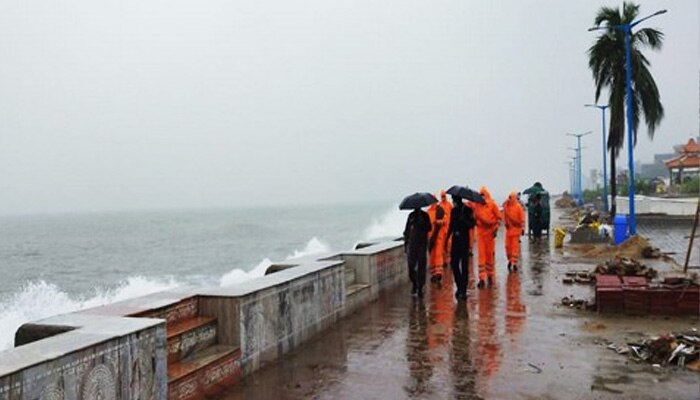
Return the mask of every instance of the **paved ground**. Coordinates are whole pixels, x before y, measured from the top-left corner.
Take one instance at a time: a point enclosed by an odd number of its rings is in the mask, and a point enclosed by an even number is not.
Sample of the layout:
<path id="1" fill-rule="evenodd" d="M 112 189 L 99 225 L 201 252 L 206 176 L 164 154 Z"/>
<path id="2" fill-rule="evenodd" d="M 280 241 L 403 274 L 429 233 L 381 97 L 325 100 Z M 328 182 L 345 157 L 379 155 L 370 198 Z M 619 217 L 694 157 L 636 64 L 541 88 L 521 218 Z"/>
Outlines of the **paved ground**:
<path id="1" fill-rule="evenodd" d="M 686 254 L 688 250 L 689 238 L 692 228 L 693 219 L 671 219 L 660 217 L 649 217 L 645 218 L 640 218 L 638 224 L 638 233 L 653 240 L 654 245 L 669 253 L 679 265 L 684 265 Z M 696 238 L 694 242 L 689 265 L 694 266 L 700 266 L 700 238 Z"/>
<path id="2" fill-rule="evenodd" d="M 523 237 L 523 266 L 518 273 L 510 274 L 506 271 L 501 231 L 498 246 L 497 282 L 494 288 L 479 290 L 471 287 L 467 303 L 455 303 L 450 281 L 442 287 L 432 286 L 424 301 L 417 301 L 409 297 L 409 287 L 400 287 L 382 296 L 379 301 L 351 316 L 283 359 L 251 375 L 222 395 L 220 399 L 465 399 L 488 398 L 506 399 L 651 398 L 700 398 L 700 374 L 677 368 L 659 369 L 630 361 L 607 348 L 606 341 L 621 343 L 647 335 L 700 327 L 699 318 L 626 317 L 622 316 L 601 317 L 591 312 L 574 310 L 558 305 L 562 296 L 592 297 L 592 288 L 565 286 L 560 283 L 565 271 L 571 269 L 589 269 L 590 265 L 578 264 L 563 251 L 554 251 L 548 243 L 530 243 Z"/>

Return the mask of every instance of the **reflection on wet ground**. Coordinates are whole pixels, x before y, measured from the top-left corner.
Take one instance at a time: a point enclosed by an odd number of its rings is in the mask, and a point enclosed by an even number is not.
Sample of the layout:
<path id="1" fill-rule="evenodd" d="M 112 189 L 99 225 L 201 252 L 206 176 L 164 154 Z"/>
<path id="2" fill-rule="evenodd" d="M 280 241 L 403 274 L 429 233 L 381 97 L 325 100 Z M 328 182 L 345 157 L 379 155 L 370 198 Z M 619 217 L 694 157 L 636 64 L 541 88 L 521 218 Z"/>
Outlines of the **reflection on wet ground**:
<path id="1" fill-rule="evenodd" d="M 449 270 L 443 284 L 430 286 L 425 298 L 417 301 L 409 296 L 409 286 L 396 288 L 279 361 L 245 378 L 222 395 L 220 399 L 392 399 L 563 398 L 700 398 L 700 374 L 682 370 L 658 370 L 647 365 L 635 364 L 609 350 L 602 343 L 606 340 L 622 342 L 638 338 L 640 331 L 652 334 L 698 326 L 698 319 L 662 318 L 600 317 L 592 313 L 571 310 L 558 306 L 559 300 L 571 290 L 557 282 L 565 267 L 547 241 L 533 243 L 522 237 L 522 265 L 518 273 L 508 273 L 500 233 L 497 248 L 496 282 L 493 288 L 477 289 L 471 280 L 467 303 L 456 303 Z"/>

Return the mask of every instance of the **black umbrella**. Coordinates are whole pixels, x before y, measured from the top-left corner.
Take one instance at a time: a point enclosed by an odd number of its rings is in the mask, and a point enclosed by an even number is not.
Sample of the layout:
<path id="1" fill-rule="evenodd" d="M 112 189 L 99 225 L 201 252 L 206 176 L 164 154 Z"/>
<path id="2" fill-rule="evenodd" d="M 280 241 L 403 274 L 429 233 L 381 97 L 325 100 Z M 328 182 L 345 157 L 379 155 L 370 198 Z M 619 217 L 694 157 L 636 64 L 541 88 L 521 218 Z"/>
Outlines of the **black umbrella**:
<path id="1" fill-rule="evenodd" d="M 415 193 L 404 198 L 399 205 L 399 209 L 404 210 L 410 210 L 429 206 L 439 201 L 431 193 Z"/>
<path id="2" fill-rule="evenodd" d="M 455 196 L 471 201 L 480 203 L 485 205 L 485 200 L 481 194 L 469 188 L 464 186 L 455 185 L 447 190 L 447 193 L 454 197 Z"/>

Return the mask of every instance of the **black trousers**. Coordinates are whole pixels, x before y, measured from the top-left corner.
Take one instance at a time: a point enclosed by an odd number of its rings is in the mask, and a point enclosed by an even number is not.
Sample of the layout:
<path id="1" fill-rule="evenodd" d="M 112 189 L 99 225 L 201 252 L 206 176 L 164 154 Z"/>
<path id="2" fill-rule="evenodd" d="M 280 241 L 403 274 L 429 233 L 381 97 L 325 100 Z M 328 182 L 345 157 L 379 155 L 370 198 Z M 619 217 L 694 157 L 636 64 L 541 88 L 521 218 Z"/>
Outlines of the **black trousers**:
<path id="1" fill-rule="evenodd" d="M 533 223 L 533 232 L 534 236 L 536 239 L 540 239 L 542 235 L 542 228 L 543 224 L 538 221 L 537 221 Z"/>
<path id="2" fill-rule="evenodd" d="M 413 284 L 413 288 L 416 289 L 423 288 L 425 283 L 426 275 L 427 253 L 427 248 L 421 249 L 409 249 L 408 256 L 408 270 L 410 279 Z"/>
<path id="3" fill-rule="evenodd" d="M 460 240 L 454 240 L 453 237 L 451 252 L 450 250 L 451 262 L 451 267 L 453 274 L 454 281 L 457 287 L 457 292 L 461 294 L 466 294 L 469 277 L 469 254 L 468 241 L 464 242 Z"/>

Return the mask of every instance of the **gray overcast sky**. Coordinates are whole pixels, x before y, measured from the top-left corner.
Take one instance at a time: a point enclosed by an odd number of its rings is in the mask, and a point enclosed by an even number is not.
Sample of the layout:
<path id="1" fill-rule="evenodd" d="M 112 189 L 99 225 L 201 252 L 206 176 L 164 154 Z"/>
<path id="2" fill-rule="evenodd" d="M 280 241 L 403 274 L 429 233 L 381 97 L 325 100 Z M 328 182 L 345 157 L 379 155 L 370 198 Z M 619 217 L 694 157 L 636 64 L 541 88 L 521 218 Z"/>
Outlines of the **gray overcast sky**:
<path id="1" fill-rule="evenodd" d="M 315 203 L 399 198 L 414 191 L 433 191 L 454 183 L 490 186 L 499 198 L 538 179 L 553 191 L 568 188 L 567 147 L 574 142 L 563 133 L 592 130 L 596 133 L 585 140 L 584 170 L 601 165 L 600 114 L 582 105 L 593 100 L 594 89 L 585 54 L 597 34 L 587 32 L 600 5 L 620 5 L 621 1 L 594 1 L 262 0 L 16 1 L 0 0 L 0 214 L 125 209 Z M 636 157 L 645 161 L 698 133 L 700 36 L 700 3 L 696 0 L 652 1 L 641 1 L 643 16 L 664 7 L 670 12 L 644 24 L 662 29 L 666 36 L 663 52 L 649 55 L 667 114 L 652 143 L 642 128 Z"/>

